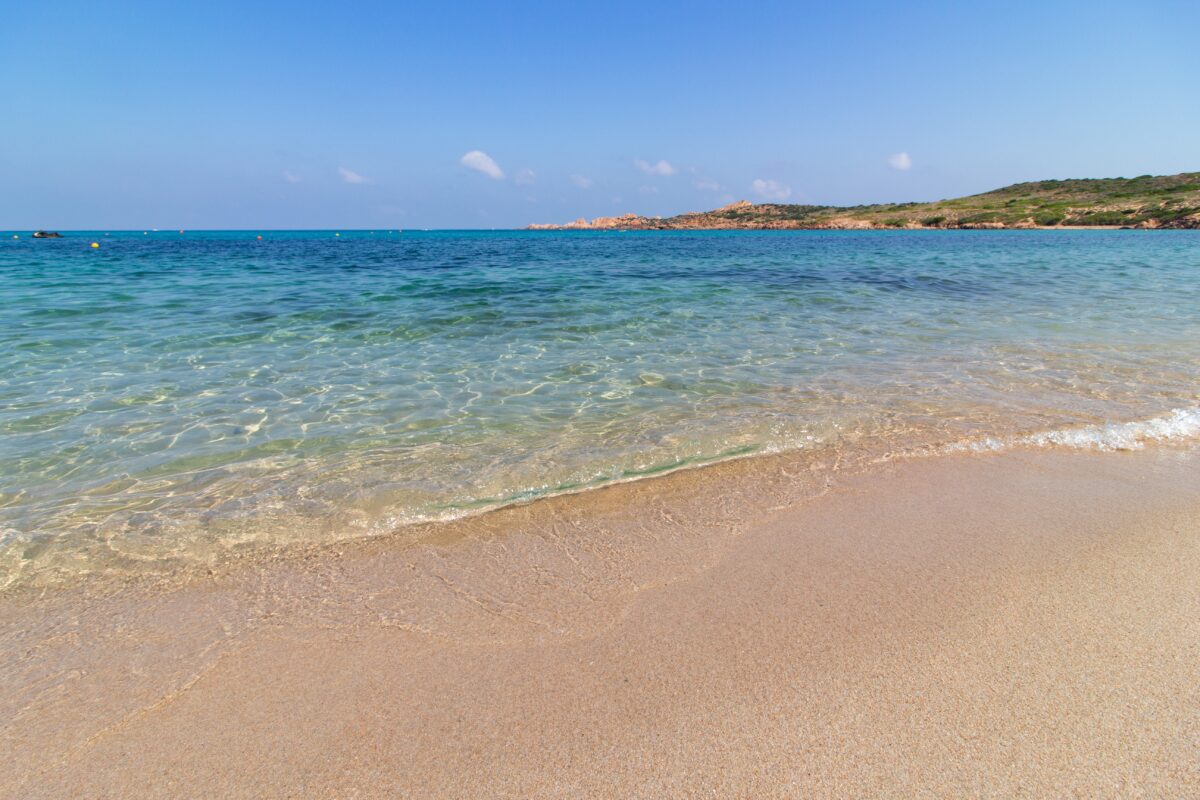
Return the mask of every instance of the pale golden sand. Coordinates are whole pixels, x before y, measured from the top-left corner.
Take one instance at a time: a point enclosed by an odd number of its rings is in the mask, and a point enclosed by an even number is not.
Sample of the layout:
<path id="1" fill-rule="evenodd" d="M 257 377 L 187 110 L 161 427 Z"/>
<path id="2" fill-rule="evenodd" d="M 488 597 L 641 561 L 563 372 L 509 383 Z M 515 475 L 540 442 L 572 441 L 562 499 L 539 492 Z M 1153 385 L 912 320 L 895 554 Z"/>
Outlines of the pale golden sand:
<path id="1" fill-rule="evenodd" d="M 1178 797 L 1200 796 L 1200 459 L 1185 452 L 1161 450 L 1134 454 L 1034 453 L 928 458 L 828 480 L 767 460 L 540 503 L 482 518 L 466 530 L 417 543 L 386 540 L 241 565 L 184 584 L 0 597 L 0 743 L 6 755 L 0 786 L 9 797 Z"/>

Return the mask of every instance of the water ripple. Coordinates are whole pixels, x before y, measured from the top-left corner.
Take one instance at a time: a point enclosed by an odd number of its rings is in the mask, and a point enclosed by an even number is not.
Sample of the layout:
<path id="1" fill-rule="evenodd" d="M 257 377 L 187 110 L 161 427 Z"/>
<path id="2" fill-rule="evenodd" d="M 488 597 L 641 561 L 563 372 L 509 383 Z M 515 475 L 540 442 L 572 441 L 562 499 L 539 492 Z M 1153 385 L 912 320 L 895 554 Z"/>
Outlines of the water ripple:
<path id="1" fill-rule="evenodd" d="M 0 246 L 0 530 L 7 543 L 0 570 L 26 572 L 50 561 L 86 563 L 102 551 L 178 554 L 199 542 L 239 542 L 258 537 L 317 538 L 392 525 L 743 454 L 798 447 L 852 447 L 858 441 L 891 437 L 950 441 L 1141 418 L 1196 404 L 1200 357 L 1200 246 L 1188 232 L 546 233 L 267 233 L 137 234 L 112 234 L 93 252 L 84 233 L 46 241 L 4 239 Z"/>

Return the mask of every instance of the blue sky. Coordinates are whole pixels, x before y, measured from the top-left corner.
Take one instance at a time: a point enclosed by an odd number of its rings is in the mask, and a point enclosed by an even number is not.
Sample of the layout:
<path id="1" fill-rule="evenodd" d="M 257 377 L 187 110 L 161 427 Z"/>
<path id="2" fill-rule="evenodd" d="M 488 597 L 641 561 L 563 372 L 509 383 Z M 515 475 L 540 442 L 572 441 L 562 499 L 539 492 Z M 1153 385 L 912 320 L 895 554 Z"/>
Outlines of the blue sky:
<path id="1" fill-rule="evenodd" d="M 0 228 L 82 228 L 505 227 L 630 211 L 663 215 L 715 207 L 733 199 L 845 204 L 938 199 L 1046 177 L 1098 177 L 1200 170 L 1200 4 L 1188 2 L 831 3 L 411 3 L 109 3 L 0 1 Z"/>

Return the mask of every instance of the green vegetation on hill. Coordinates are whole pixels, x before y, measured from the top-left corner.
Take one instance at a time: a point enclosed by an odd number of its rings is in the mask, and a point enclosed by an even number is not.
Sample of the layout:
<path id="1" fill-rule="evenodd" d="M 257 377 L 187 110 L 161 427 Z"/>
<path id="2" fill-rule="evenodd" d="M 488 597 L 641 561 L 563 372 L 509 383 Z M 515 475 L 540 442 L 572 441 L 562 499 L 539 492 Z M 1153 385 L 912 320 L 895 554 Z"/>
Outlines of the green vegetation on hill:
<path id="1" fill-rule="evenodd" d="M 721 228 L 749 229 L 832 228 L 1013 228 L 1082 226 L 1102 226 L 1155 228 L 1200 228 L 1200 172 L 1165 176 L 1141 176 L 1133 178 L 1049 180 L 1021 183 L 977 195 L 928 203 L 883 204 L 846 207 L 808 205 L 736 203 L 714 211 L 690 213 L 668 218 L 651 218 L 633 215 L 546 227 L 632 229 L 698 229 Z"/>

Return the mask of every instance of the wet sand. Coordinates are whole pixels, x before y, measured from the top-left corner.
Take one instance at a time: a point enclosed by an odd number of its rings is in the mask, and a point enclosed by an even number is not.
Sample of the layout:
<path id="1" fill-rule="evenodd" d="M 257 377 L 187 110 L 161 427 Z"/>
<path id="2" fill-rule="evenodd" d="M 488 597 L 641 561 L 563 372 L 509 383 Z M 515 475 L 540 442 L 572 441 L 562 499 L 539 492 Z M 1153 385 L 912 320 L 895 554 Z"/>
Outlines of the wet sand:
<path id="1" fill-rule="evenodd" d="M 484 517 L 470 531 L 419 542 L 386 540 L 315 549 L 299 556 L 240 564 L 181 582 L 0 596 L 0 746 L 6 754 L 0 789 L 5 797 L 495 797 L 1200 796 L 1200 456 L 1172 448 L 1133 453 L 1017 452 L 918 459 L 828 478 L 766 460 L 553 500 Z"/>

